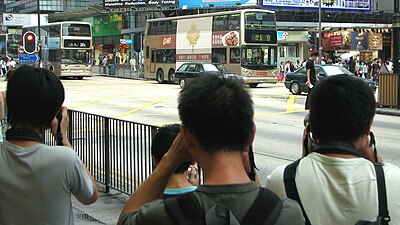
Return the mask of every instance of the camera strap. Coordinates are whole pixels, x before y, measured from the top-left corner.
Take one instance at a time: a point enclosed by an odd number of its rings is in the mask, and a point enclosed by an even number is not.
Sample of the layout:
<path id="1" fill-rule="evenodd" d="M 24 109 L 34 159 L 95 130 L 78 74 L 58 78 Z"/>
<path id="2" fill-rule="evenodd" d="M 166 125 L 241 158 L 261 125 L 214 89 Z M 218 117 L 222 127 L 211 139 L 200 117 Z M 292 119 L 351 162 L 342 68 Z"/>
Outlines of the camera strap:
<path id="1" fill-rule="evenodd" d="M 6 139 L 7 141 L 12 140 L 24 140 L 35 141 L 41 143 L 43 143 L 44 142 L 42 136 L 38 133 L 30 129 L 20 128 L 11 128 L 6 131 Z"/>
<path id="2" fill-rule="evenodd" d="M 357 157 L 361 157 L 361 154 L 360 154 L 352 143 L 341 141 L 321 141 L 316 144 L 316 145 L 313 151 L 322 154 L 343 154 L 352 155 Z"/>

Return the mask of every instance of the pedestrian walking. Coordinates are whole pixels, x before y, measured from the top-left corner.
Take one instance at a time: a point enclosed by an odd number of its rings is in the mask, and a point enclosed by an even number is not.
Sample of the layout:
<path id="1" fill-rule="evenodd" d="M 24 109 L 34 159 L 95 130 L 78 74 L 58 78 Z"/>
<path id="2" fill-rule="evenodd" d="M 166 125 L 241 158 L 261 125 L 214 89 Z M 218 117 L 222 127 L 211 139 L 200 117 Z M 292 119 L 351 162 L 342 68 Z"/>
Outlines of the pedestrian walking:
<path id="1" fill-rule="evenodd" d="M 107 56 L 106 54 L 103 58 L 101 63 L 103 68 L 103 74 L 106 75 L 107 73 L 107 63 L 108 61 Z"/>
<path id="2" fill-rule="evenodd" d="M 130 64 L 131 72 L 136 72 L 137 71 L 136 66 L 136 60 L 134 56 L 132 56 L 129 62 Z"/>
<path id="3" fill-rule="evenodd" d="M 309 89 L 305 105 L 305 110 L 309 109 L 309 96 L 310 96 L 314 86 L 317 84 L 318 78 L 316 75 L 314 63 L 318 58 L 319 57 L 319 53 L 317 52 L 313 52 L 310 57 L 306 64 L 307 81 L 306 83 L 309 88 Z"/>

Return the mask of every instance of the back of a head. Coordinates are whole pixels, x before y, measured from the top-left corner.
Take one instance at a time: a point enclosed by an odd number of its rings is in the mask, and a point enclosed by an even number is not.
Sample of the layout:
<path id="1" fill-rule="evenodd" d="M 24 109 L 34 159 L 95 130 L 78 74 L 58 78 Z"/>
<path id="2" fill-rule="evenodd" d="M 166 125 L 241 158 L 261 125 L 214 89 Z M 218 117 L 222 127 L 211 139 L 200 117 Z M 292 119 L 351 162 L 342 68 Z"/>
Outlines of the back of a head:
<path id="1" fill-rule="evenodd" d="M 180 125 L 178 124 L 170 124 L 172 125 L 167 125 L 159 128 L 155 134 L 154 135 L 152 141 L 151 152 L 152 156 L 155 160 L 157 163 L 161 161 L 162 157 L 167 153 L 171 146 L 173 142 L 180 132 Z M 175 173 L 182 173 L 188 170 L 189 166 L 190 166 L 191 162 L 186 162 L 181 165 L 176 169 Z"/>
<path id="2" fill-rule="evenodd" d="M 360 79 L 344 75 L 340 75 L 327 78 L 318 84 L 313 91 L 310 97 L 310 124 L 315 138 L 321 141 L 339 141 L 354 142 L 369 131 L 375 112 L 376 102 L 372 91 L 365 82 Z"/>
<path id="3" fill-rule="evenodd" d="M 250 95 L 241 82 L 229 79 L 222 78 L 215 76 L 205 76 L 193 79 L 192 82 L 188 82 L 185 88 L 180 93 L 178 108 L 181 121 L 184 126 L 194 135 L 204 151 L 211 153 L 220 150 L 242 151 L 249 143 L 250 137 L 254 126 L 253 119 L 254 112 L 253 107 L 253 103 Z"/>
<path id="4" fill-rule="evenodd" d="M 7 96 L 8 120 L 12 127 L 43 130 L 49 127 L 52 120 L 60 109 L 64 101 L 65 95 L 63 86 L 59 78 L 52 72 L 48 70 L 40 68 L 36 68 L 31 66 L 21 66 L 13 72 L 11 77 L 9 78 L 7 86 Z"/>

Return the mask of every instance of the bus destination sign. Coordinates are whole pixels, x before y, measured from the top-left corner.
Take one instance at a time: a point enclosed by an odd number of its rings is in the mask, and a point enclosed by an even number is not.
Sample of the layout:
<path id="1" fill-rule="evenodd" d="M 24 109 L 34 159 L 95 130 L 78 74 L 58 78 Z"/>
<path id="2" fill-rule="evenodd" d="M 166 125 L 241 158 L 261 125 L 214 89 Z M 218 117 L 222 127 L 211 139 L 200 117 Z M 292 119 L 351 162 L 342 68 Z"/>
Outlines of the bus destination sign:
<path id="1" fill-rule="evenodd" d="M 171 7 L 175 6 L 175 8 L 178 4 L 178 0 L 103 0 L 103 4 L 104 8 L 133 8 L 146 8 L 167 7 Z"/>
<path id="2" fill-rule="evenodd" d="M 67 48 L 88 48 L 92 47 L 90 45 L 90 40 L 64 40 L 64 47 Z"/>

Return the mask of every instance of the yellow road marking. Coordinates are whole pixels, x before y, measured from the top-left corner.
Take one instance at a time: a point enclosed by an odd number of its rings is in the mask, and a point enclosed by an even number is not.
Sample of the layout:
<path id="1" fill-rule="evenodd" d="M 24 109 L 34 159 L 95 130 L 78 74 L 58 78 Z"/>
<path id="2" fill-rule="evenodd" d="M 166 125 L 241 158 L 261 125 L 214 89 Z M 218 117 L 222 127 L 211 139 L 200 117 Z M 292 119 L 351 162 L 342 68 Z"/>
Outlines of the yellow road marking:
<path id="1" fill-rule="evenodd" d="M 143 109 L 147 108 L 164 101 L 174 96 L 176 96 L 176 94 L 172 94 L 165 97 L 149 103 L 139 107 L 137 107 L 124 113 L 120 114 L 113 115 L 113 117 L 118 118 L 122 117 L 127 116 Z"/>
<path id="2" fill-rule="evenodd" d="M 289 98 L 287 102 L 287 107 L 286 112 L 294 112 L 295 110 L 295 102 L 296 96 L 294 95 L 289 95 Z"/>

